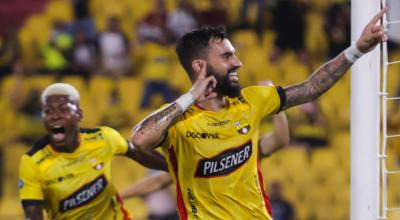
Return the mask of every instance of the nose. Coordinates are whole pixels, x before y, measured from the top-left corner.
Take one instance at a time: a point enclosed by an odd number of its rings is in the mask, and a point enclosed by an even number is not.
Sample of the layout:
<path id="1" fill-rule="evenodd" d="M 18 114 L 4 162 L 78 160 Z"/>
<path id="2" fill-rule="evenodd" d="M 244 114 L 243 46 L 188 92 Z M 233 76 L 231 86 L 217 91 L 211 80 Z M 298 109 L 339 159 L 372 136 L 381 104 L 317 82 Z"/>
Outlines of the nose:
<path id="1" fill-rule="evenodd" d="M 238 68 L 242 67 L 243 64 L 242 63 L 239 59 L 239 58 L 235 56 L 233 60 L 233 65 Z"/>
<path id="2" fill-rule="evenodd" d="M 50 120 L 54 121 L 60 119 L 61 117 L 61 113 L 58 111 L 54 111 L 50 113 L 46 113 L 46 117 Z"/>

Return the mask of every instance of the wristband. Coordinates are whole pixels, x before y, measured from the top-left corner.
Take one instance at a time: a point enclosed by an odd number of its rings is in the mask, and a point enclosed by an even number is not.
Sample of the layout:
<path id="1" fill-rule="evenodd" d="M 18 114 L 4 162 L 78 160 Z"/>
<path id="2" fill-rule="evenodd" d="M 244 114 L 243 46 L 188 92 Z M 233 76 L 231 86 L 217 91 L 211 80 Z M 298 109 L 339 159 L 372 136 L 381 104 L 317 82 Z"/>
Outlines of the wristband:
<path id="1" fill-rule="evenodd" d="M 193 103 L 194 105 L 195 99 L 191 93 L 189 92 L 185 94 L 178 98 L 175 102 L 181 107 L 182 111 L 183 112 L 187 110 Z"/>
<path id="2" fill-rule="evenodd" d="M 353 44 L 351 46 L 346 49 L 345 48 L 344 54 L 346 58 L 349 62 L 353 63 L 359 59 L 364 53 L 359 50 L 356 46 L 357 45 Z"/>

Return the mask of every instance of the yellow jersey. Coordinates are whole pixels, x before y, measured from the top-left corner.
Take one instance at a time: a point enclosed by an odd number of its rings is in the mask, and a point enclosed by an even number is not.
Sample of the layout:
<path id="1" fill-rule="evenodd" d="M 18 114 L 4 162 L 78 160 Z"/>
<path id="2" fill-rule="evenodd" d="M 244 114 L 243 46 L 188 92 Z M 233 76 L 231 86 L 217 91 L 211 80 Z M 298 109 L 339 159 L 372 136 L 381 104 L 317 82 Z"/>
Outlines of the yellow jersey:
<path id="1" fill-rule="evenodd" d="M 240 220 L 249 219 L 272 219 L 269 200 L 265 191 L 258 159 L 258 150 L 259 128 L 260 122 L 263 117 L 277 113 L 284 99 L 283 89 L 279 87 L 252 86 L 241 90 L 241 96 L 234 98 L 227 98 L 227 104 L 225 108 L 218 112 L 207 111 L 195 105 L 185 112 L 169 130 L 165 139 L 161 144 L 167 159 L 170 173 L 176 185 L 177 191 L 177 205 L 179 213 L 181 219 L 202 219 L 206 220 L 213 219 L 229 220 L 236 219 Z"/>
<path id="2" fill-rule="evenodd" d="M 126 153 L 128 149 L 128 142 L 117 132 L 111 128 L 107 127 L 101 127 L 92 129 L 81 129 L 80 136 L 80 145 L 73 153 L 65 153 L 56 151 L 49 143 L 49 139 L 47 135 L 38 142 L 25 154 L 21 157 L 19 174 L 20 178 L 19 183 L 19 189 L 20 197 L 23 206 L 34 204 L 43 204 L 51 219 L 64 220 L 126 220 L 130 219 L 129 214 L 124 207 L 120 198 L 115 188 L 111 182 L 110 168 L 113 155 L 122 155 Z"/>

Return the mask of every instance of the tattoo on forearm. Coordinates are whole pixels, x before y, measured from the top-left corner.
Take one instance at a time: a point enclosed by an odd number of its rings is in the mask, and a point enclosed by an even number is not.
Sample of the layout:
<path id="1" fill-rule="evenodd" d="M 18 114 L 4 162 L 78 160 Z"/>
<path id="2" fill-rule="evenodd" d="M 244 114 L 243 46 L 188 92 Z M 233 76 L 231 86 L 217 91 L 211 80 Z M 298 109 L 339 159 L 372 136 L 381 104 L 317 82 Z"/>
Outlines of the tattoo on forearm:
<path id="1" fill-rule="evenodd" d="M 343 53 L 342 53 L 329 62 L 325 64 L 316 71 L 305 81 L 285 88 L 286 98 L 286 102 L 282 109 L 286 109 L 290 107 L 308 102 L 315 99 L 321 95 L 334 85 L 346 72 L 350 68 L 352 64 L 345 57 Z"/>
<path id="2" fill-rule="evenodd" d="M 162 110 L 151 115 L 147 118 L 138 126 L 137 131 L 143 134 L 143 133 L 145 129 L 154 129 L 158 130 L 161 128 L 164 121 L 167 121 L 168 125 L 164 128 L 167 128 L 173 124 L 175 118 L 180 114 L 177 114 L 181 111 L 179 107 L 178 107 L 176 103 L 172 103 L 172 104 L 163 109 Z"/>

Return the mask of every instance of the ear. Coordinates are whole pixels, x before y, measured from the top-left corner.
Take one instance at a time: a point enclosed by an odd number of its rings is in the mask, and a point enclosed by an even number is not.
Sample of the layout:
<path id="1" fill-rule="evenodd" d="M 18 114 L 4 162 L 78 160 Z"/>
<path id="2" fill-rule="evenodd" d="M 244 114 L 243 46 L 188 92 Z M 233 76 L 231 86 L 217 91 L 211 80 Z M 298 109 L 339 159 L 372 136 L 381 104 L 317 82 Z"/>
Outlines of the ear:
<path id="1" fill-rule="evenodd" d="M 195 75 L 196 73 L 196 76 L 200 73 L 203 68 L 205 68 L 206 64 L 204 60 L 200 59 L 195 59 L 197 60 L 193 60 L 192 65 L 192 70 L 193 68 Z"/>
<path id="2" fill-rule="evenodd" d="M 79 122 L 81 122 L 83 118 L 83 111 L 79 106 L 77 112 L 79 118 Z"/>

